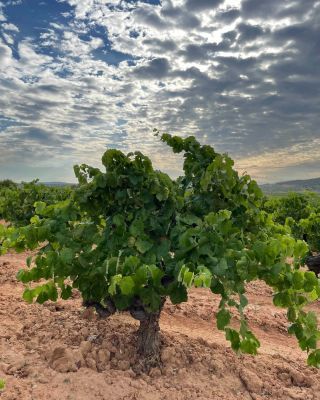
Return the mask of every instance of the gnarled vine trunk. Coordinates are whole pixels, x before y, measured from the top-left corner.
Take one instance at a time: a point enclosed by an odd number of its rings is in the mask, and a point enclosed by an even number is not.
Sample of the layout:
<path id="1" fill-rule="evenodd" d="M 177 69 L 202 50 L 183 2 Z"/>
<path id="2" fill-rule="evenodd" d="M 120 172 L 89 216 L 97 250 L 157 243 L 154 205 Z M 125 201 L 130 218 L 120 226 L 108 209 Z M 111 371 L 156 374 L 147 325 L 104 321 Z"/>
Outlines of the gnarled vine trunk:
<path id="1" fill-rule="evenodd" d="M 159 361 L 160 355 L 160 337 L 159 333 L 160 331 L 160 327 L 159 323 L 161 311 L 154 313 L 146 313 L 146 318 L 140 321 L 140 326 L 137 332 L 138 336 L 137 351 L 143 357 L 141 358 L 150 359 L 154 358 L 155 361 Z"/>
<path id="2" fill-rule="evenodd" d="M 156 367 L 160 366 L 161 362 L 161 352 L 160 327 L 159 322 L 162 309 L 166 299 L 163 299 L 159 311 L 155 312 L 148 312 L 144 310 L 139 314 L 139 318 L 131 313 L 131 315 L 140 321 L 140 325 L 137 334 L 137 352 L 140 356 L 140 361 L 137 366 L 137 370 L 139 369 L 143 372 L 148 372 L 152 367 Z"/>
<path id="3" fill-rule="evenodd" d="M 141 323 L 137 332 L 137 352 L 140 357 L 137 364 L 133 368 L 137 373 L 148 372 L 153 367 L 161 366 L 161 355 L 160 324 L 159 326 L 160 317 L 166 298 L 163 296 L 159 310 L 155 312 L 148 312 L 144 307 L 140 299 L 138 299 L 126 310 L 130 312 L 132 317 Z M 104 305 L 94 301 L 84 301 L 83 305 L 87 307 L 94 307 L 101 318 L 107 318 L 116 312 L 116 308 L 111 299 L 106 298 L 104 301 Z"/>

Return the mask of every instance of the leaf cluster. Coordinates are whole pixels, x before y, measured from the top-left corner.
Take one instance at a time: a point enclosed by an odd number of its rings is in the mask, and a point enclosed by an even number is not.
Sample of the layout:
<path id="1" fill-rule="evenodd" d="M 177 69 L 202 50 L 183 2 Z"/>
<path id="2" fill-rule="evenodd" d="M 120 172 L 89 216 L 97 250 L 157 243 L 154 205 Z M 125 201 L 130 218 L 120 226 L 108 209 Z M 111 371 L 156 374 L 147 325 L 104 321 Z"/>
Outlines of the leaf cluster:
<path id="1" fill-rule="evenodd" d="M 47 204 L 53 204 L 66 199 L 69 197 L 72 190 L 70 187 L 50 187 L 43 184 L 39 184 L 37 180 L 30 182 L 24 182 L 19 185 L 7 180 L 0 182 L 0 218 L 4 219 L 12 224 L 16 226 L 23 226 L 29 224 L 31 217 L 35 215 L 35 209 L 34 204 L 38 201 L 43 201 Z"/>
<path id="2" fill-rule="evenodd" d="M 273 198 L 267 199 L 264 203 L 264 209 L 268 212 L 272 214 L 275 222 L 285 225 L 289 228 L 292 234 L 296 239 L 305 240 L 309 246 L 311 252 L 320 252 L 320 196 L 314 193 L 305 192 L 307 193 L 289 193 L 288 195 L 277 198 Z"/>

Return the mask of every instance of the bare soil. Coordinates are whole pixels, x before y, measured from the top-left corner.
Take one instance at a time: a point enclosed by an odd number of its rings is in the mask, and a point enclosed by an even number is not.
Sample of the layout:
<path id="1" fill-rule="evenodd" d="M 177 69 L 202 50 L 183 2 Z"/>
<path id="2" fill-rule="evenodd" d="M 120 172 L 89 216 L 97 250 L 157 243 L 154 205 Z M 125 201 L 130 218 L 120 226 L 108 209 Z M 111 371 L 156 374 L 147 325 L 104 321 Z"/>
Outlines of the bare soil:
<path id="1" fill-rule="evenodd" d="M 288 324 L 284 310 L 273 307 L 271 290 L 261 282 L 255 282 L 248 285 L 248 298 L 247 315 L 251 328 L 262 342 L 258 356 L 237 355 L 231 349 L 223 334 L 217 330 L 214 317 L 218 307 L 219 297 L 204 289 L 191 290 L 188 302 L 177 306 L 167 303 L 161 316 L 162 368 L 154 368 L 149 375 L 136 375 L 132 368 L 139 362 L 135 352 L 137 323 L 127 313 L 117 314 L 106 320 L 99 320 L 92 310 L 85 310 L 81 305 L 81 299 L 76 293 L 71 300 L 42 305 L 25 303 L 22 298 L 23 286 L 15 277 L 18 270 L 25 267 L 25 254 L 10 254 L 0 257 L 0 377 L 6 380 L 5 390 L 0 393 L 0 400 L 103 400 L 191 400 L 195 399 L 252 400 L 273 399 L 320 400 L 320 371 L 306 365 L 306 355 L 299 349 L 296 340 L 286 333 Z M 320 304 L 315 302 L 312 307 L 319 315 Z M 233 320 L 234 325 L 239 319 L 235 313 Z"/>

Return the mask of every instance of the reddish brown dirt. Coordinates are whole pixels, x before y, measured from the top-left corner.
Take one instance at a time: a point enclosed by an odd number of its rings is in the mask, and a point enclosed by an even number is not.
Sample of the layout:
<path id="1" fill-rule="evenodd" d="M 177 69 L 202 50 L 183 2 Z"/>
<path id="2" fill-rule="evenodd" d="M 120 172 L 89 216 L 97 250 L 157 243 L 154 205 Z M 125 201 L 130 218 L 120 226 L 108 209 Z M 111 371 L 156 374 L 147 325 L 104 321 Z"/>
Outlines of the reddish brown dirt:
<path id="1" fill-rule="evenodd" d="M 127 314 L 117 314 L 107 320 L 99 320 L 95 314 L 82 308 L 79 296 L 75 295 L 72 300 L 40 305 L 28 305 L 22 299 L 23 285 L 17 282 L 15 276 L 17 271 L 25 266 L 26 254 L 9 254 L 0 258 L 0 377 L 6 380 L 6 389 L 0 393 L 0 400 L 94 400 L 191 400 L 195 399 L 252 400 L 273 399 L 320 400 L 320 371 L 306 366 L 306 356 L 299 349 L 295 340 L 286 333 L 287 323 L 284 311 L 273 307 L 271 292 L 264 284 L 257 282 L 248 285 L 248 295 L 250 303 L 247 308 L 247 315 L 252 329 L 261 340 L 261 349 L 257 357 L 238 355 L 231 350 L 222 333 L 216 329 L 214 319 L 219 299 L 204 289 L 191 290 L 188 303 L 177 306 L 166 304 L 161 320 L 163 349 L 162 353 L 163 369 L 152 369 L 150 376 L 136 376 L 132 368 L 137 362 L 135 351 L 135 338 L 136 322 Z M 311 307 L 319 314 L 320 310 L 318 302 Z M 236 314 L 232 323 L 238 323 Z"/>

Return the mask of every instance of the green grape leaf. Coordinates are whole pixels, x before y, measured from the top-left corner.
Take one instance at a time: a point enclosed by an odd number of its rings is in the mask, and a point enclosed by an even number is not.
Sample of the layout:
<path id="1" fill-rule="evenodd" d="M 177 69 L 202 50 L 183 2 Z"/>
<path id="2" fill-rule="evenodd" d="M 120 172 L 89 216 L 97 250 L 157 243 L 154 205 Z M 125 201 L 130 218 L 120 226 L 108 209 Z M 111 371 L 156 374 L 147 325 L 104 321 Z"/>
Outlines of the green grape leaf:
<path id="1" fill-rule="evenodd" d="M 317 368 L 320 368 L 320 350 L 318 349 L 309 354 L 307 361 L 308 365 L 313 366 Z"/>
<path id="2" fill-rule="evenodd" d="M 174 283 L 176 284 L 172 284 L 169 289 L 169 293 L 170 299 L 173 304 L 179 304 L 179 303 L 187 301 L 188 298 L 187 291 L 184 285 Z"/>
<path id="3" fill-rule="evenodd" d="M 273 298 L 273 302 L 275 306 L 282 307 L 289 307 L 291 304 L 291 300 L 290 296 L 288 292 L 279 292 L 281 293 L 276 293 Z"/>
<path id="4" fill-rule="evenodd" d="M 135 245 L 138 251 L 143 254 L 150 250 L 153 246 L 152 242 L 145 240 L 138 239 L 135 243 Z"/>
<path id="5" fill-rule="evenodd" d="M 72 249 L 70 248 L 63 248 L 60 253 L 60 257 L 61 261 L 67 264 L 70 263 L 73 259 L 74 254 Z"/>
<path id="6" fill-rule="evenodd" d="M 232 349 L 236 351 L 240 349 L 240 338 L 239 334 L 236 330 L 229 328 L 227 328 L 225 329 L 226 333 L 226 339 L 230 341 Z"/>
<path id="7" fill-rule="evenodd" d="M 67 285 L 63 287 L 61 291 L 61 298 L 65 300 L 69 299 L 72 295 L 72 287 L 69 285 Z"/>
<path id="8" fill-rule="evenodd" d="M 27 302 L 31 304 L 32 302 L 33 304 L 33 300 L 34 296 L 33 291 L 27 288 L 24 291 L 23 295 L 23 299 Z"/>
<path id="9" fill-rule="evenodd" d="M 242 340 L 240 344 L 240 350 L 244 353 L 255 355 L 257 354 L 257 349 L 258 349 L 260 345 L 258 341 L 254 338 L 246 338 Z"/>
<path id="10" fill-rule="evenodd" d="M 125 295 L 133 295 L 134 291 L 135 283 L 132 277 L 130 276 L 124 276 L 119 283 L 119 286 L 122 294 Z"/>
<path id="11" fill-rule="evenodd" d="M 226 259 L 224 258 L 220 259 L 220 260 L 217 265 L 213 267 L 213 272 L 218 276 L 224 276 L 224 275 L 228 269 L 228 264 Z"/>
<path id="12" fill-rule="evenodd" d="M 140 296 L 144 304 L 150 311 L 154 312 L 159 310 L 161 303 L 161 299 L 160 295 L 156 292 L 154 288 L 150 287 L 146 288 L 144 288 L 140 289 Z"/>
<path id="13" fill-rule="evenodd" d="M 220 309 L 216 315 L 217 322 L 217 326 L 219 330 L 224 330 L 226 326 L 230 323 L 231 317 L 231 315 L 229 311 L 225 309 Z"/>

